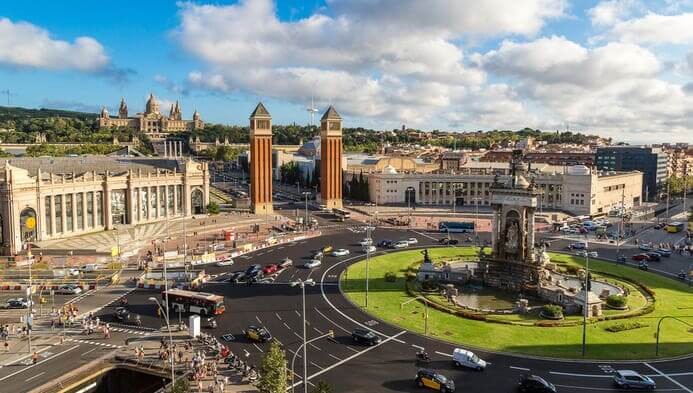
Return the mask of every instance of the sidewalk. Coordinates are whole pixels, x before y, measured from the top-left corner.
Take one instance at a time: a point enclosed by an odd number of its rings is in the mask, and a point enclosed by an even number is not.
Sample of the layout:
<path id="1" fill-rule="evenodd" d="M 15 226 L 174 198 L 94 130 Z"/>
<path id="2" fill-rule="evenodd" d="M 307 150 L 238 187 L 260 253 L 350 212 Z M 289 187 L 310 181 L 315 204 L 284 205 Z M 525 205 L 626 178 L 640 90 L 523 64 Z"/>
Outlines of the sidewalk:
<path id="1" fill-rule="evenodd" d="M 190 339 L 186 330 L 173 333 L 174 351 L 174 367 L 178 378 L 187 378 L 190 384 L 190 392 L 209 392 L 210 387 L 215 384 L 214 369 L 218 378 L 226 381 L 223 392 L 257 392 L 256 388 L 243 377 L 240 372 L 231 369 L 222 361 L 218 361 L 209 353 L 209 348 L 196 339 Z M 129 339 L 127 345 L 116 354 L 116 360 L 147 369 L 156 369 L 170 373 L 170 358 L 165 360 L 160 357 L 163 352 L 162 343 L 168 346 L 169 338 L 165 332 L 148 336 Z M 201 352 L 205 354 L 205 373 L 199 382 L 193 379 L 193 358 Z M 222 393 L 218 388 L 213 392 Z"/>
<path id="2" fill-rule="evenodd" d="M 31 348 L 31 352 L 29 352 L 28 343 L 28 338 L 13 336 L 7 340 L 9 345 L 5 351 L 4 340 L 0 340 L 0 368 L 13 365 L 21 364 L 30 365 L 33 359 L 31 359 L 33 352 L 37 352 L 39 356 L 38 362 L 44 358 L 44 352 L 60 342 L 57 336 L 48 337 L 42 336 L 32 337 Z"/>

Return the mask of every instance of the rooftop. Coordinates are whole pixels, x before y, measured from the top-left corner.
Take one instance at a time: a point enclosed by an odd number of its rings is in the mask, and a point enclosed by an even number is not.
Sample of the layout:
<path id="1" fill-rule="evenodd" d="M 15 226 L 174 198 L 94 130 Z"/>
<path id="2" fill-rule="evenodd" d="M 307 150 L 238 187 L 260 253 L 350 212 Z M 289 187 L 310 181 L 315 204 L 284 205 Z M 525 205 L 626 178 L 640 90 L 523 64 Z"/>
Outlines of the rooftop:
<path id="1" fill-rule="evenodd" d="M 160 158 L 141 158 L 102 156 L 80 156 L 78 157 L 22 157 L 6 159 L 0 159 L 0 166 L 7 164 L 27 170 L 30 176 L 37 176 L 39 170 L 44 174 L 52 173 L 57 175 L 70 174 L 80 175 L 85 173 L 94 171 L 99 174 L 103 174 L 107 171 L 112 174 L 119 174 L 128 172 L 128 170 L 148 172 L 155 172 L 159 169 L 182 172 L 184 168 L 184 160 Z"/>

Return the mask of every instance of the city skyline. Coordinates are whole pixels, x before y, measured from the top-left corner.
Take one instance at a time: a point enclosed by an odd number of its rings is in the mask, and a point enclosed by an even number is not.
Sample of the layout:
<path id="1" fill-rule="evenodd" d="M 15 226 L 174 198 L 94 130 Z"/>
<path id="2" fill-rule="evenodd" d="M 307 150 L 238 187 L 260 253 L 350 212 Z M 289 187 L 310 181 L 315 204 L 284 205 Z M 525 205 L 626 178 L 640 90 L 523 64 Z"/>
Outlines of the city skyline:
<path id="1" fill-rule="evenodd" d="M 0 14 L 0 102 L 4 105 L 68 109 L 95 112 L 103 105 L 113 112 L 123 96 L 134 113 L 142 110 L 148 93 L 154 92 L 164 110 L 179 99 L 186 118 L 197 108 L 207 122 L 246 125 L 248 111 L 259 101 L 265 102 L 277 124 L 308 123 L 311 96 L 322 111 L 333 103 L 345 120 L 345 125 L 381 129 L 399 128 L 402 124 L 426 130 L 467 131 L 531 127 L 549 131 L 566 129 L 604 136 L 632 143 L 693 142 L 693 37 L 688 27 L 693 21 L 692 2 L 654 2 L 627 0 L 576 2 L 545 0 L 514 2 L 512 6 L 441 1 L 433 8 L 418 2 L 399 2 L 395 12 L 384 2 L 246 0 L 220 3 L 163 3 L 138 5 L 137 12 L 127 5 L 103 11 L 98 5 L 79 3 L 80 13 L 65 14 L 61 3 L 7 4 Z"/>

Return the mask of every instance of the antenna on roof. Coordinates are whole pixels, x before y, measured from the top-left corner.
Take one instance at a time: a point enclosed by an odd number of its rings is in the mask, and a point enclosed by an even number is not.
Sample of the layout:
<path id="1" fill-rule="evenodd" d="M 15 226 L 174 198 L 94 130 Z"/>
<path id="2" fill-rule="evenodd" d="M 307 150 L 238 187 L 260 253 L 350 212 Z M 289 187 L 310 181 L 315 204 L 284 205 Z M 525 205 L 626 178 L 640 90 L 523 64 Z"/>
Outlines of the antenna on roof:
<path id="1" fill-rule="evenodd" d="M 318 110 L 319 109 L 314 106 L 314 98 L 311 94 L 311 101 L 310 106 L 306 108 L 307 112 L 309 112 L 310 120 L 310 126 L 312 130 L 314 123 L 314 117 Z"/>

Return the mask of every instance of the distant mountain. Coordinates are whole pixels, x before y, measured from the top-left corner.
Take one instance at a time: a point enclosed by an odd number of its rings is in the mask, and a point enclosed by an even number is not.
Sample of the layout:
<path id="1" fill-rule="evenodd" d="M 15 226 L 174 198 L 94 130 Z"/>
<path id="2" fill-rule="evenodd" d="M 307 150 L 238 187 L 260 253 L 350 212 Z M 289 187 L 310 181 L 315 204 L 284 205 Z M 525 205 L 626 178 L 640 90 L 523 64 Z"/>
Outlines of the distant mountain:
<path id="1" fill-rule="evenodd" d="M 10 107 L 0 106 L 0 121 L 30 119 L 47 118 L 56 117 L 82 119 L 83 120 L 89 119 L 93 120 L 99 114 L 55 109 L 46 109 L 42 108 L 38 109 L 33 109 L 18 107 Z"/>

